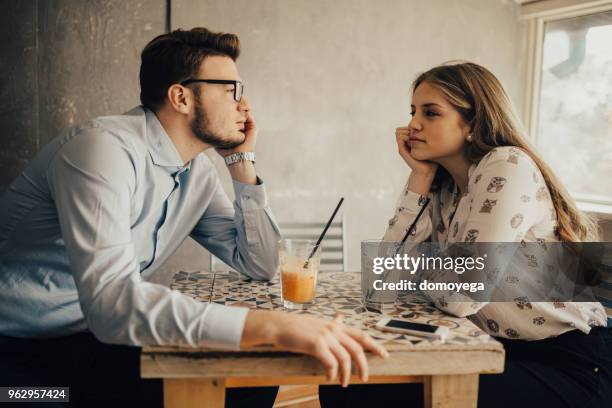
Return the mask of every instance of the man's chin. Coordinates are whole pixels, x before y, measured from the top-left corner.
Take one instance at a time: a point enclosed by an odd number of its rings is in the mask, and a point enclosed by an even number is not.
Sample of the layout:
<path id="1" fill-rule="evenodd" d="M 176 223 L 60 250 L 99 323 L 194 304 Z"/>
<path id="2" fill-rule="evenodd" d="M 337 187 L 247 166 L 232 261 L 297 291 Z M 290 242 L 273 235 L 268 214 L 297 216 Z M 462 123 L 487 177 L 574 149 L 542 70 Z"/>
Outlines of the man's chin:
<path id="1" fill-rule="evenodd" d="M 237 131 L 231 138 L 229 141 L 230 143 L 234 143 L 235 144 L 234 148 L 235 147 L 245 142 L 246 138 L 246 134 L 242 131 Z"/>
<path id="2" fill-rule="evenodd" d="M 231 138 L 225 139 L 217 139 L 216 143 L 214 143 L 214 147 L 218 149 L 232 149 L 242 144 L 246 139 L 246 135 L 241 132 L 237 132 L 237 135 L 233 135 Z"/>

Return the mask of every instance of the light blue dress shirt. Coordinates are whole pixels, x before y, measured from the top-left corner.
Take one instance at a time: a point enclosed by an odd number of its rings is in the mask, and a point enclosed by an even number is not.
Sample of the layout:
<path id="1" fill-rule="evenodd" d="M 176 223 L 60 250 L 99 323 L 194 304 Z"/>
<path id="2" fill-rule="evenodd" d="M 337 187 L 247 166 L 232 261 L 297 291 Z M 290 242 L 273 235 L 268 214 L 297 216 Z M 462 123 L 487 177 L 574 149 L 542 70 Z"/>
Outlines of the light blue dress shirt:
<path id="1" fill-rule="evenodd" d="M 263 184 L 249 185 L 234 182 L 236 200 L 233 205 L 222 188 L 216 170 L 204 152 L 184 165 L 174 145 L 153 112 L 141 106 L 121 115 L 96 118 L 85 125 L 72 128 L 50 142 L 10 186 L 0 199 L 0 334 L 18 337 L 55 337 L 89 330 L 102 342 L 135 345 L 195 345 L 238 348 L 248 309 L 199 302 L 166 287 L 144 280 L 166 260 L 189 235 L 233 268 L 255 279 L 270 279 L 275 275 L 278 263 L 276 244 L 281 235 L 269 207 Z"/>

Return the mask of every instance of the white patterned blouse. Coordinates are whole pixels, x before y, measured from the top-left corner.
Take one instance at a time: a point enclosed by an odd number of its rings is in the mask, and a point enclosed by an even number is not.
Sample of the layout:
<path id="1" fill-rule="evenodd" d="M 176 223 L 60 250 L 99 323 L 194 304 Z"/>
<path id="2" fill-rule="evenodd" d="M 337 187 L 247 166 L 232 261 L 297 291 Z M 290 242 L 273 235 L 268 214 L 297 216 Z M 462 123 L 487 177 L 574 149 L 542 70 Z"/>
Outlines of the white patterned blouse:
<path id="1" fill-rule="evenodd" d="M 433 242 L 445 243 L 464 242 L 557 242 L 555 212 L 548 189 L 539 168 L 527 154 L 515 147 L 497 147 L 469 168 L 468 192 L 461 196 L 456 185 L 452 183 L 438 192 L 428 194 L 431 201 L 427 209 L 419 219 L 410 238 L 410 242 L 421 242 L 429 239 Z M 516 339 L 535 340 L 556 336 L 576 328 L 588 334 L 592 326 L 606 326 L 608 320 L 601 304 L 596 302 L 446 302 L 437 297 L 434 301 L 438 308 L 452 315 L 467 316 L 483 330 L 494 336 Z M 394 215 L 384 236 L 383 241 L 400 242 L 426 200 L 424 196 L 411 191 L 405 187 Z"/>

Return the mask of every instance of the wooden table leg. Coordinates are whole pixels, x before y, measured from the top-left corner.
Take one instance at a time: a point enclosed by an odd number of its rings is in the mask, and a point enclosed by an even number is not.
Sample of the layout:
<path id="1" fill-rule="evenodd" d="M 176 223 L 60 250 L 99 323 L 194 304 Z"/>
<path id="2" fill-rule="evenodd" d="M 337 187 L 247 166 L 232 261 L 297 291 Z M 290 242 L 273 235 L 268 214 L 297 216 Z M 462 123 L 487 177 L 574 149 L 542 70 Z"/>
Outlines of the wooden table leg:
<path id="1" fill-rule="evenodd" d="M 424 385 L 425 408 L 441 408 L 445 407 L 452 408 L 477 408 L 479 374 L 469 374 L 467 375 L 438 375 L 426 377 Z"/>
<path id="2" fill-rule="evenodd" d="M 225 379 L 214 379 L 170 378 L 164 380 L 164 408 L 194 408 L 198 407 L 223 408 L 225 401 Z"/>

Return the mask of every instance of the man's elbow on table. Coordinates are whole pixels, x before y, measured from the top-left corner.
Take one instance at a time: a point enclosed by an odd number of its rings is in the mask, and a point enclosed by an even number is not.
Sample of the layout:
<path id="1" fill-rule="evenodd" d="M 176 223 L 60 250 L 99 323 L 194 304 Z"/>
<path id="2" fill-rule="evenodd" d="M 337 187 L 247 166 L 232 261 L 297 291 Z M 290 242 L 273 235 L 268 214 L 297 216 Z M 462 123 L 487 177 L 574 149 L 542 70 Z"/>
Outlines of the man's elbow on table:
<path id="1" fill-rule="evenodd" d="M 260 266 L 246 265 L 242 268 L 237 268 L 240 273 L 249 277 L 254 280 L 261 281 L 268 281 L 273 279 L 276 275 L 277 270 L 278 266 L 276 265 L 264 266 Z"/>
<path id="2" fill-rule="evenodd" d="M 101 343 L 137 346 L 143 346 L 142 340 L 143 336 L 150 339 L 150 345 L 162 344 L 153 324 L 146 324 L 147 320 L 143 307 L 138 307 L 137 298 L 143 299 L 136 294 L 136 283 L 130 282 L 119 285 L 111 284 L 95 297 L 81 299 L 81 306 L 88 328 Z M 138 321 L 140 324 L 130 324 L 131 321 Z M 144 306 L 145 302 L 140 305 Z"/>
<path id="3" fill-rule="evenodd" d="M 278 255 L 276 251 L 272 254 L 266 255 L 265 258 L 257 254 L 250 254 L 249 258 L 244 258 L 235 268 L 238 272 L 255 280 L 267 281 L 271 280 L 275 277 L 278 270 Z"/>
<path id="4" fill-rule="evenodd" d="M 118 325 L 112 321 L 117 320 L 111 315 L 104 316 L 102 309 L 99 306 L 98 302 L 93 302 L 87 309 L 83 309 L 87 326 L 96 339 L 103 343 L 110 344 L 138 345 L 134 343 L 125 341 L 124 334 L 128 332 L 128 330 L 115 330 Z"/>

